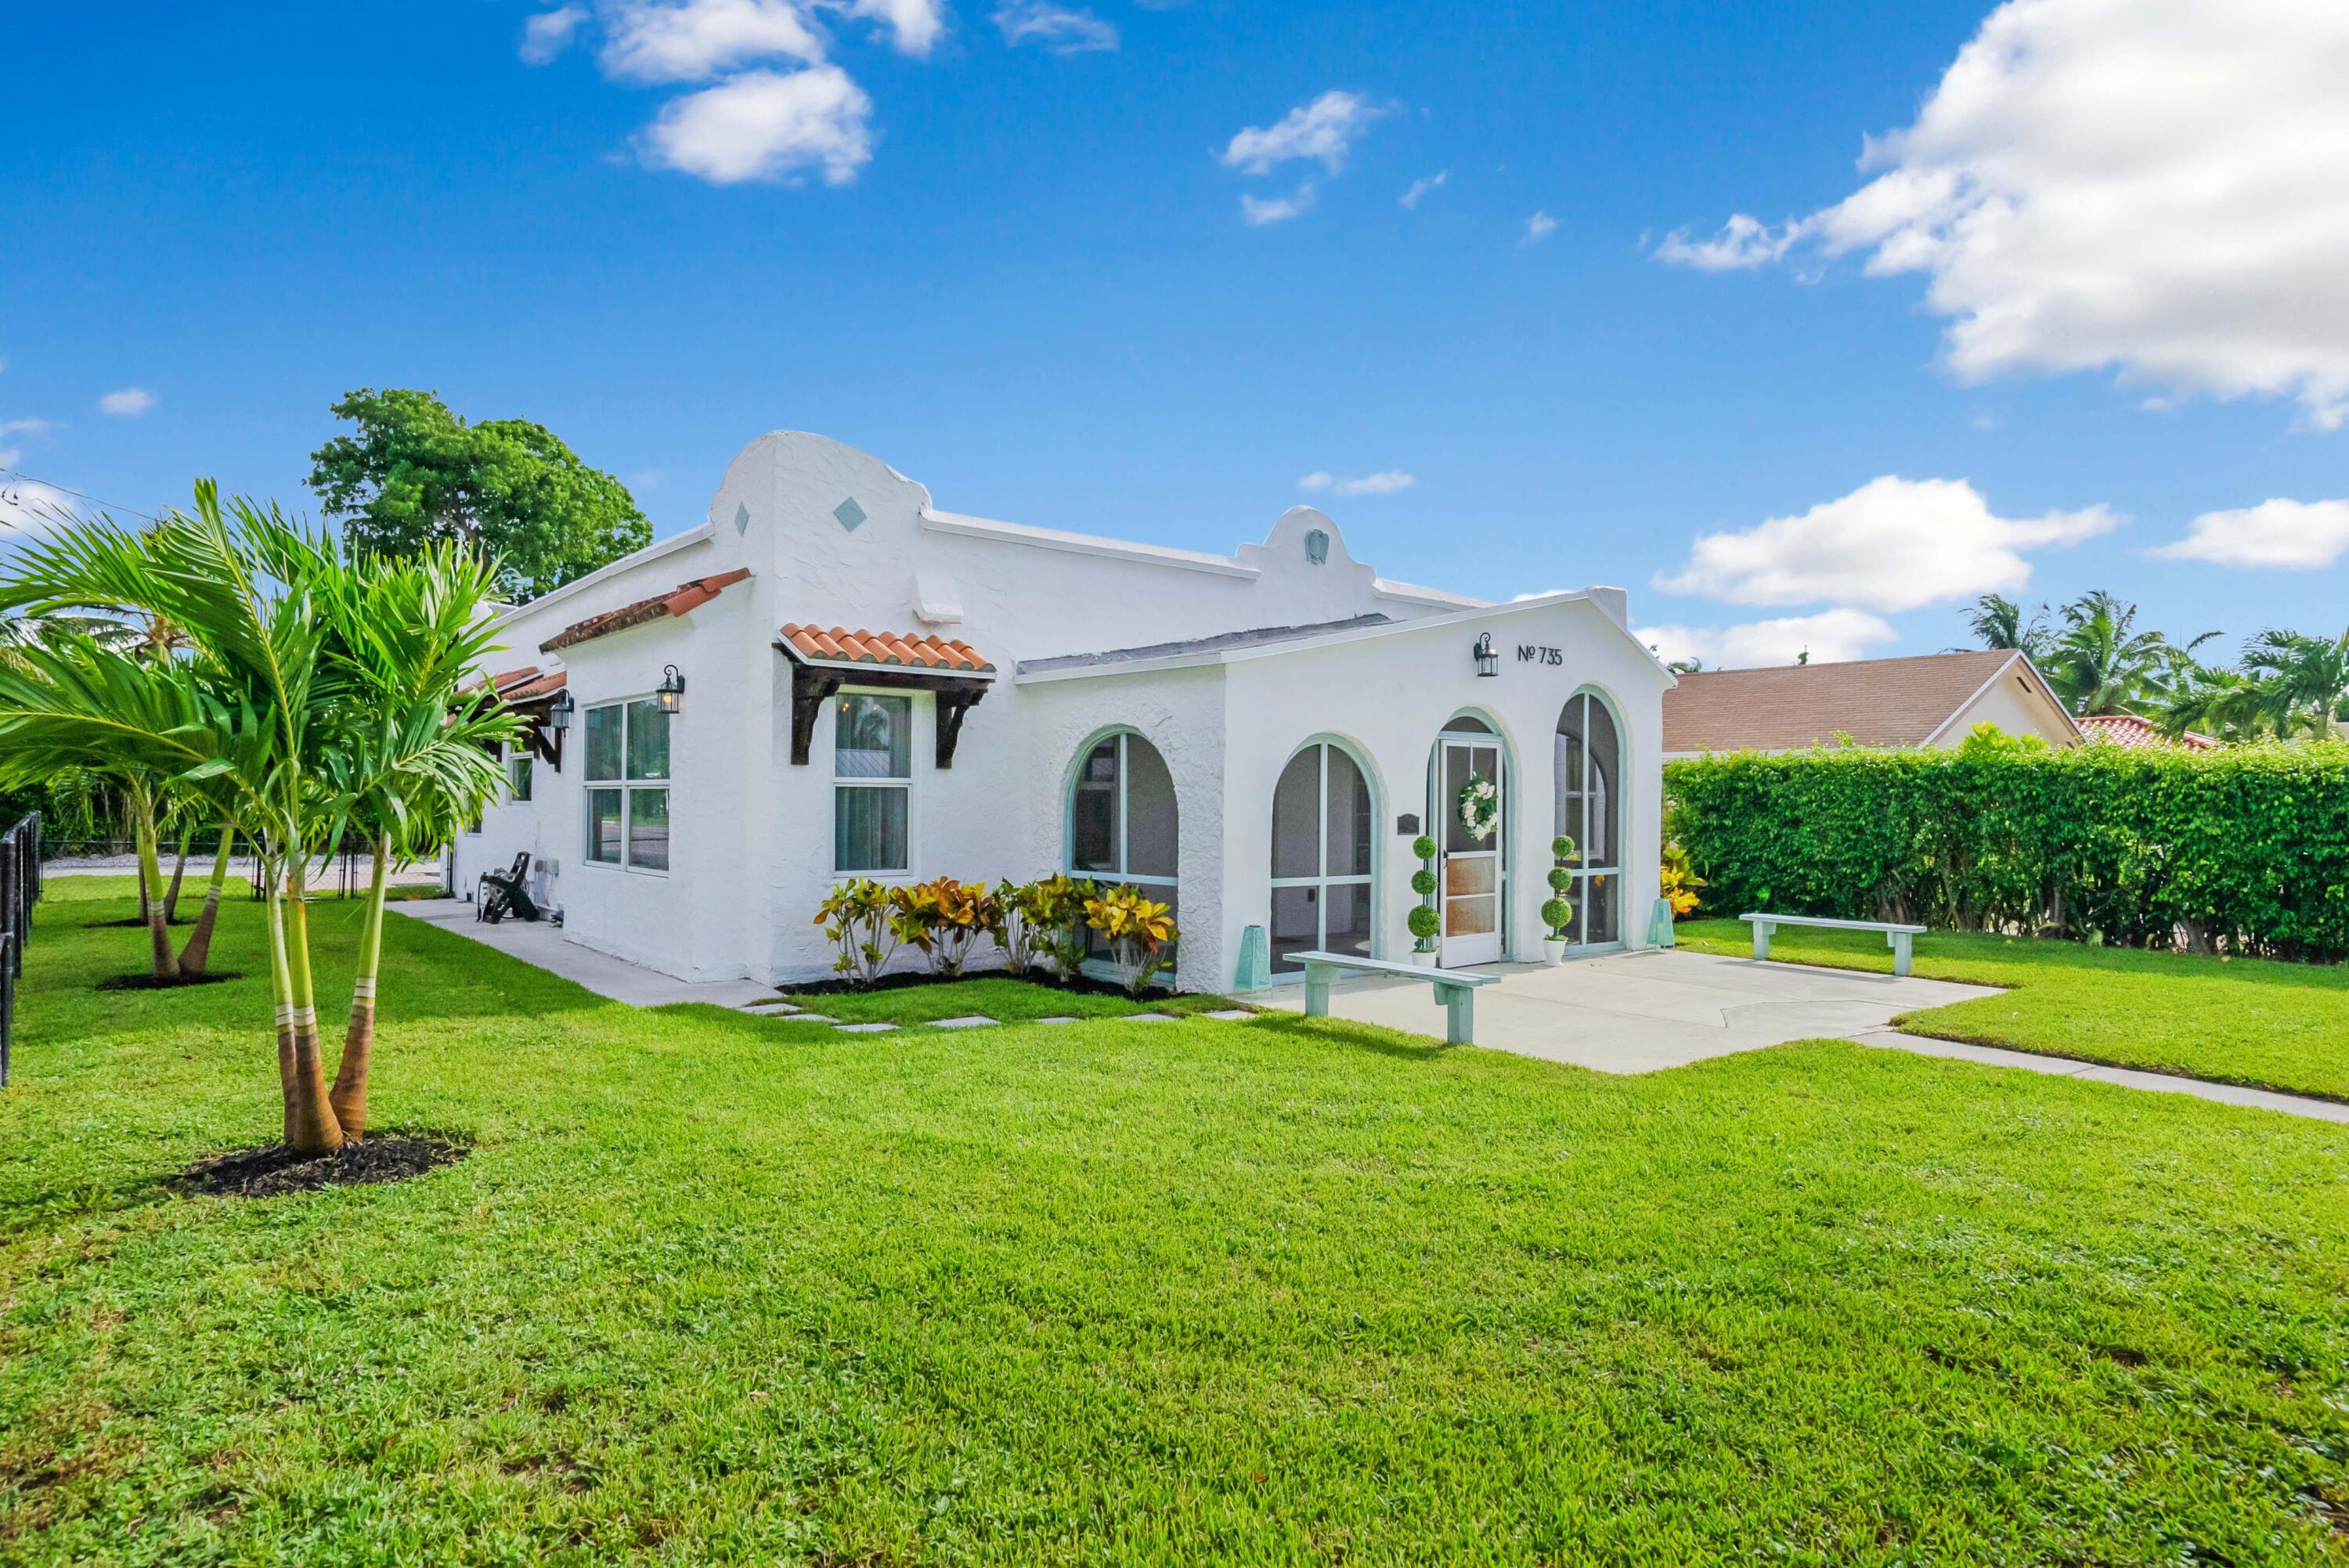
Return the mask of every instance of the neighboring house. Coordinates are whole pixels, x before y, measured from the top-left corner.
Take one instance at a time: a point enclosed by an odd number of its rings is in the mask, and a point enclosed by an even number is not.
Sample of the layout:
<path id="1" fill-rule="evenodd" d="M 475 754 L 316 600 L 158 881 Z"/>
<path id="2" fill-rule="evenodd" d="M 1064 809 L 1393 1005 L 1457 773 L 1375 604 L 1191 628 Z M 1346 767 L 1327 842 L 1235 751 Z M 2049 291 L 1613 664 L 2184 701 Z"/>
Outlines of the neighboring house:
<path id="1" fill-rule="evenodd" d="M 2058 748 L 2083 744 L 2081 730 L 2023 654 L 2011 650 L 1983 650 L 1907 657 L 1685 674 L 1662 700 L 1666 759 L 1741 750 L 1780 752 L 1817 745 L 1955 748 L 1979 723 L 1991 722 L 2009 735 L 2036 735 Z"/>
<path id="2" fill-rule="evenodd" d="M 2081 717 L 2075 721 L 2088 741 L 2132 749 L 2174 748 L 2196 751 L 2216 750 L 2222 744 L 2214 738 L 2189 731 L 2174 738 L 2168 735 L 2147 720 L 2133 714 Z"/>
<path id="3" fill-rule="evenodd" d="M 1624 593 L 1598 587 L 1496 604 L 1389 581 L 1352 558 L 1334 521 L 1309 507 L 1284 512 L 1264 542 L 1220 555 L 1001 522 L 936 510 L 925 489 L 866 453 L 812 434 L 771 433 L 732 462 L 702 524 L 502 615 L 505 645 L 482 670 L 534 723 L 509 793 L 451 852 L 450 884 L 462 893 L 526 852 L 541 903 L 562 911 L 566 939 L 684 977 L 804 980 L 829 973 L 833 954 L 812 917 L 842 878 L 1022 880 L 1061 870 L 1135 886 L 1175 906 L 1178 983 L 1195 990 L 1233 985 L 1247 928 L 1265 927 L 1274 960 L 1313 946 L 1403 959 L 1416 835 L 1435 836 L 1446 965 L 1537 956 L 1553 834 L 1568 831 L 1584 849 L 1569 891 L 1580 945 L 1642 945 L 1658 885 L 1662 699 L 1673 677 L 1629 631 Z M 1499 830 L 1480 842 L 1463 823 L 1456 801 L 1472 776 L 1501 786 Z"/>

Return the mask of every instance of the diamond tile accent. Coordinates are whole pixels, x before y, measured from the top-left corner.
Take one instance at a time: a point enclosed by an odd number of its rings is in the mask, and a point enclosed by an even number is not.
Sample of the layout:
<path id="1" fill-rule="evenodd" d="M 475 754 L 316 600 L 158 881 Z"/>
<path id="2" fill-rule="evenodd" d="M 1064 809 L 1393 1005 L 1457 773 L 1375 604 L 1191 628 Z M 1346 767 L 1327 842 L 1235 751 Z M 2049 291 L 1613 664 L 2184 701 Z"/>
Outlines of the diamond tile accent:
<path id="1" fill-rule="evenodd" d="M 734 521 L 739 535 L 746 533 L 750 520 L 747 504 L 739 503 Z"/>
<path id="2" fill-rule="evenodd" d="M 833 514 L 844 529 L 853 531 L 866 520 L 867 514 L 852 495 L 835 508 Z"/>

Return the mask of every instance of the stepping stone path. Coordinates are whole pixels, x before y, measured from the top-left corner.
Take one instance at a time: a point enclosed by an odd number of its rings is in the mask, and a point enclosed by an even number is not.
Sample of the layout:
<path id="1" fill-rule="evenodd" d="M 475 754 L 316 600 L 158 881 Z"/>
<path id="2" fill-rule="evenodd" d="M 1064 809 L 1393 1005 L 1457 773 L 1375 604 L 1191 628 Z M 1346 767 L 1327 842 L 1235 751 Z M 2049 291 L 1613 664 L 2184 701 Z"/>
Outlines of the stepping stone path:
<path id="1" fill-rule="evenodd" d="M 869 1022 L 857 1024 L 835 1025 L 836 1032 L 854 1033 L 873 1033 L 893 1031 L 898 1028 L 896 1024 L 885 1022 Z"/>
<path id="2" fill-rule="evenodd" d="M 944 1019 L 933 1020 L 934 1026 L 947 1028 L 969 1028 L 994 1025 L 997 1021 L 990 1016 L 975 1015 Z"/>
<path id="3" fill-rule="evenodd" d="M 1145 1021 L 1175 1021 L 1175 1016 L 1158 1012 L 1143 1012 L 1124 1016 L 1124 1021 L 1135 1022 Z"/>
<path id="4" fill-rule="evenodd" d="M 1058 1025 L 1073 1023 L 1079 1021 L 1076 1017 L 1070 1016 L 1052 1016 L 1037 1018 L 1034 1022 L 1044 1025 Z"/>
<path id="5" fill-rule="evenodd" d="M 1197 1016 L 1209 1019 L 1223 1021 L 1237 1021 L 1248 1019 L 1256 1016 L 1251 1010 L 1239 1008 L 1208 1011 Z"/>

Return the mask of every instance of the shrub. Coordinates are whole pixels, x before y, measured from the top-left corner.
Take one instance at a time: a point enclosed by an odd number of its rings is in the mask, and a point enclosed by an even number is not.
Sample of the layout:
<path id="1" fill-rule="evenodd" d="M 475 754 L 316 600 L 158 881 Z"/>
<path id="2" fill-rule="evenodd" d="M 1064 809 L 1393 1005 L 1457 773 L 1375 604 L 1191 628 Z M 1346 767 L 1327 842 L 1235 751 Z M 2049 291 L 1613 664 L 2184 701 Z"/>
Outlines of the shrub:
<path id="1" fill-rule="evenodd" d="M 1013 883 L 1007 879 L 996 886 L 988 907 L 992 918 L 987 931 L 1003 954 L 1006 972 L 1023 978 L 1036 964 L 1050 929 L 1049 911 L 1042 882 Z"/>
<path id="2" fill-rule="evenodd" d="M 893 905 L 892 892 L 873 879 L 855 879 L 837 884 L 823 903 L 813 920 L 836 946 L 834 972 L 868 985 L 880 975 L 903 936 L 903 916 Z"/>
<path id="3" fill-rule="evenodd" d="M 1741 753 L 1668 764 L 1666 830 L 1706 882 L 1705 907 L 1730 913 L 1758 910 L 1910 921 L 1948 928 L 2048 933 L 2122 945 L 2209 947 L 2282 957 L 2337 959 L 2349 953 L 2349 743 L 2247 746 L 2204 753 L 2101 747 L 2043 751 L 1982 745 L 1958 751 L 1819 749 L 1776 757 Z"/>
<path id="4" fill-rule="evenodd" d="M 942 876 L 930 882 L 893 888 L 888 894 L 893 909 L 892 929 L 905 944 L 916 947 L 928 957 L 933 974 L 956 978 L 963 973 L 970 949 L 978 936 L 1000 923 L 994 892 L 982 883 L 966 883 Z"/>
<path id="5" fill-rule="evenodd" d="M 1681 844 L 1668 841 L 1663 847 L 1660 870 L 1659 893 L 1667 903 L 1676 921 L 1692 912 L 1699 903 L 1698 891 L 1708 885 L 1692 868 L 1688 852 Z"/>
<path id="6" fill-rule="evenodd" d="M 1422 834 L 1414 838 L 1411 851 L 1422 863 L 1412 876 L 1411 886 L 1422 902 L 1411 911 L 1407 918 L 1408 928 L 1414 938 L 1414 952 L 1433 952 L 1433 941 L 1440 929 L 1440 918 L 1433 902 L 1437 891 L 1437 880 L 1433 870 L 1433 862 L 1437 852 L 1437 843 L 1432 836 Z"/>
<path id="7" fill-rule="evenodd" d="M 1040 952 L 1063 984 L 1075 978 L 1089 949 L 1091 930 L 1087 921 L 1086 904 L 1099 896 L 1099 888 L 1092 881 L 1057 873 L 1029 885 Z"/>
<path id="8" fill-rule="evenodd" d="M 1127 972 L 1128 991 L 1139 995 L 1167 960 L 1168 949 L 1177 934 L 1169 905 L 1150 900 L 1134 886 L 1119 886 L 1084 903 L 1087 926 L 1102 934 L 1118 962 Z"/>
<path id="9" fill-rule="evenodd" d="M 1440 930 L 1440 916 L 1433 905 L 1423 903 L 1413 908 L 1408 914 L 1408 928 L 1416 940 L 1415 948 L 1420 951 L 1429 951 L 1428 944 Z"/>

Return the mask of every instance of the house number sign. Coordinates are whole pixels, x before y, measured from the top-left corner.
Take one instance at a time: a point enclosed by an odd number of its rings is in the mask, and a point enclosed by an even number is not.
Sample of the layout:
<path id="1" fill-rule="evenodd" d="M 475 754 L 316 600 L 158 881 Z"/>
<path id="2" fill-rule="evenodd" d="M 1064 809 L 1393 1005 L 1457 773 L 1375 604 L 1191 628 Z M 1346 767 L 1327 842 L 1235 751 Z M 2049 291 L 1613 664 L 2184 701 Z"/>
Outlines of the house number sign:
<path id="1" fill-rule="evenodd" d="M 1562 650 L 1558 647 L 1530 645 L 1519 645 L 1516 650 L 1518 661 L 1556 666 L 1563 664 Z"/>

